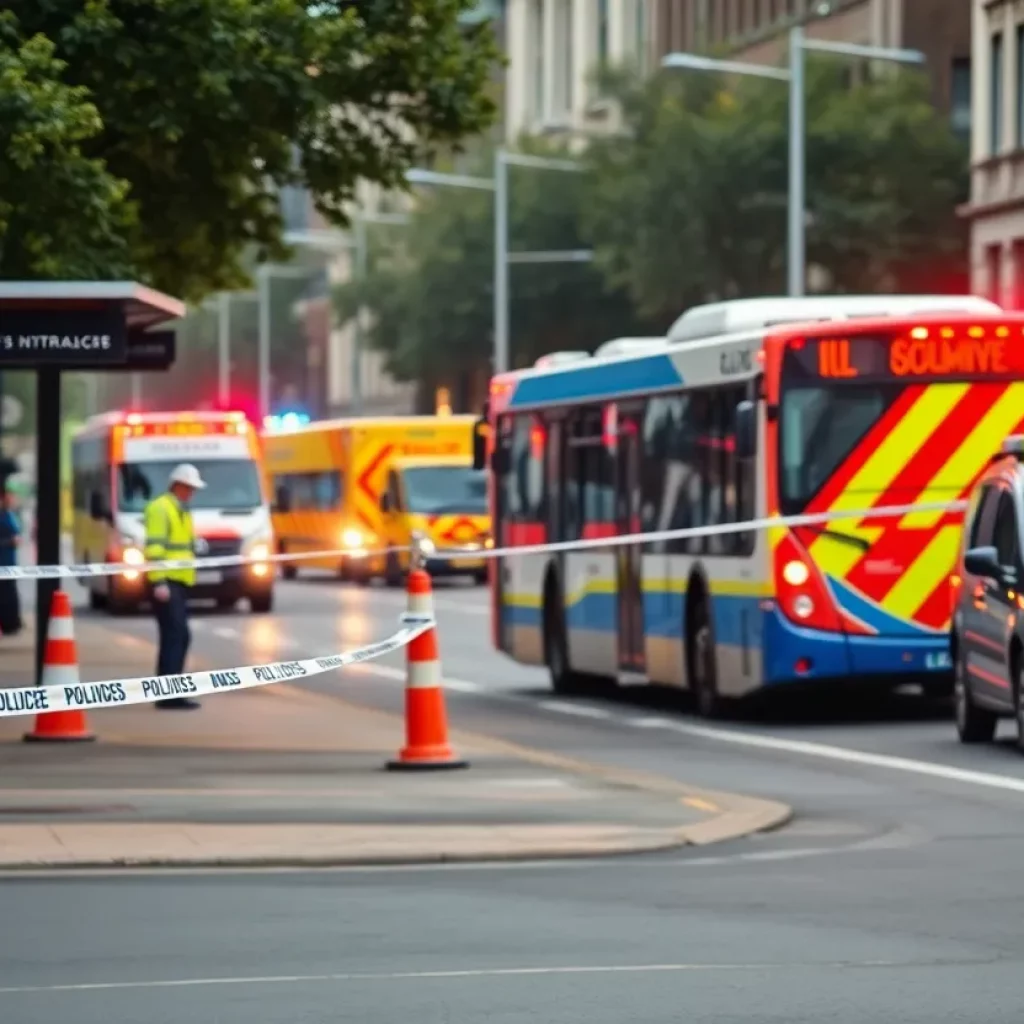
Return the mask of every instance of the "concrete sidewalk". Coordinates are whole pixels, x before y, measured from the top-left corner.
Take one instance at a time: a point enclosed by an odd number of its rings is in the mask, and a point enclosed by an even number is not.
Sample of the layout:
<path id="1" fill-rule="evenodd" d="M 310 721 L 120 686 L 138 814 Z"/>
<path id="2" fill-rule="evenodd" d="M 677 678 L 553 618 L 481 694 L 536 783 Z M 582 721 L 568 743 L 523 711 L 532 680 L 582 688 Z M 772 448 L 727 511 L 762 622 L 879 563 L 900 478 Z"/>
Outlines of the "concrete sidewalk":
<path id="1" fill-rule="evenodd" d="M 789 809 L 779 804 L 690 788 L 666 779 L 632 775 L 479 736 L 453 732 L 452 741 L 471 768 L 458 772 L 392 773 L 382 769 L 403 744 L 402 720 L 287 683 L 207 698 L 198 712 L 164 712 L 147 705 L 97 711 L 88 716 L 99 742 L 88 744 L 23 744 L 20 738 L 32 725 L 31 717 L 0 718 L 0 868 L 151 866 L 381 864 L 500 859 L 534 859 L 646 852 L 727 839 L 778 826 L 788 820 Z M 108 625 L 76 623 L 85 679 L 146 674 L 152 667 L 151 645 L 115 635 Z M 0 681 L 25 683 L 11 672 L 0 647 Z"/>

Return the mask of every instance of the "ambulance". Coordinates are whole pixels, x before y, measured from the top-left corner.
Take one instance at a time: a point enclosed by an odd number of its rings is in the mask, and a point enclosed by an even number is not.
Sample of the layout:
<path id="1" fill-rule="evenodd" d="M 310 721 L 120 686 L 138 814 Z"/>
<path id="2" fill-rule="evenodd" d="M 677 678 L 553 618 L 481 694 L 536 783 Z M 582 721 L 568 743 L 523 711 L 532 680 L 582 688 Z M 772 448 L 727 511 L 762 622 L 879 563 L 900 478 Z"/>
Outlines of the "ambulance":
<path id="1" fill-rule="evenodd" d="M 180 463 L 195 463 L 207 485 L 191 501 L 198 556 L 244 556 L 255 560 L 250 564 L 198 570 L 193 598 L 214 600 L 221 608 L 232 609 L 244 598 L 255 613 L 272 611 L 274 570 L 268 559 L 274 545 L 260 439 L 254 427 L 241 412 L 179 412 L 175 413 L 108 413 L 88 419 L 71 440 L 71 462 L 74 559 L 83 562 L 123 562 L 126 570 L 119 575 L 82 579 L 92 607 L 120 614 L 136 608 L 145 600 L 145 575 L 132 567 L 144 563 L 145 536 L 143 514 L 148 502 L 166 490 L 170 471 Z"/>
<path id="2" fill-rule="evenodd" d="M 378 576 L 397 584 L 408 567 L 408 555 L 401 550 L 415 537 L 434 553 L 428 565 L 430 573 L 486 575 L 486 563 L 479 552 L 491 542 L 485 476 L 472 467 L 474 416 L 444 415 L 325 420 L 264 432 L 263 442 L 274 495 L 273 524 L 279 553 L 324 553 L 286 565 L 282 573 L 290 578 L 305 569 L 328 569 L 343 578 L 366 584 Z M 438 558 L 436 552 L 458 548 L 456 558 Z"/>

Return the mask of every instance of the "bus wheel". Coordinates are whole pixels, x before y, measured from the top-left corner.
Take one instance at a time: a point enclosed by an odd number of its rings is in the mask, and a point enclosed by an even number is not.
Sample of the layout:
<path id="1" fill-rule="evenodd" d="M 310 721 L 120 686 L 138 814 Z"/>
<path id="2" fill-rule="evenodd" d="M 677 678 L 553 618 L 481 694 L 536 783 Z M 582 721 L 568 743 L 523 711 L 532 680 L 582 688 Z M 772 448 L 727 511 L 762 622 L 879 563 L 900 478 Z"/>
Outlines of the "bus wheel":
<path id="1" fill-rule="evenodd" d="M 699 589 L 693 603 L 687 631 L 687 664 L 690 688 L 698 713 L 704 718 L 717 718 L 723 714 L 724 704 L 718 692 L 717 675 L 717 661 L 713 625 L 706 595 Z"/>
<path id="2" fill-rule="evenodd" d="M 298 568 L 297 563 L 293 562 L 281 562 L 281 569 L 282 577 L 287 580 L 294 580 L 297 576 Z M 286 554 L 285 544 L 281 543 L 278 548 L 278 554 Z"/>
<path id="3" fill-rule="evenodd" d="M 580 694 L 585 688 L 585 678 L 571 670 L 568 657 L 568 649 L 564 614 L 557 584 L 550 579 L 546 589 L 544 604 L 543 637 L 545 662 L 550 675 L 552 688 L 555 693 L 566 695 Z"/>

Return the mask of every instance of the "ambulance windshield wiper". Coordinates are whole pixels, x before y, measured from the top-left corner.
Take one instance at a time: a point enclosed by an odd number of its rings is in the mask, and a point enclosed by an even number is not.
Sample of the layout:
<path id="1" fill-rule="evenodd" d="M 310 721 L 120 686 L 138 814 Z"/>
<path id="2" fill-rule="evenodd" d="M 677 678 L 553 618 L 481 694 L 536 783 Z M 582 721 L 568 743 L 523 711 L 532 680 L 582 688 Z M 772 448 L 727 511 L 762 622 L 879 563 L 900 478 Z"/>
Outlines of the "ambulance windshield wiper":
<path id="1" fill-rule="evenodd" d="M 870 542 L 860 537 L 818 526 L 812 525 L 806 527 L 821 535 L 837 541 L 842 542 L 855 547 L 863 551 L 868 551 L 871 546 Z"/>

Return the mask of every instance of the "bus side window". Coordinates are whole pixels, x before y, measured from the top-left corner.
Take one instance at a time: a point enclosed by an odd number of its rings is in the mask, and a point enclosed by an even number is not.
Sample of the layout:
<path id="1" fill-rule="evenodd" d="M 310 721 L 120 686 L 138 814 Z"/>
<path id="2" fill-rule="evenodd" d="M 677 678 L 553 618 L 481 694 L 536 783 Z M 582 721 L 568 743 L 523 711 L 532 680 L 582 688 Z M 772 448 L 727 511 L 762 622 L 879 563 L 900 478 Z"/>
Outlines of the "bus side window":
<path id="1" fill-rule="evenodd" d="M 758 461 L 756 456 L 751 458 L 735 458 L 734 463 L 734 472 L 736 492 L 736 522 L 748 522 L 754 519 L 756 514 L 756 476 Z M 745 531 L 735 535 L 735 544 L 734 553 L 740 556 L 749 556 L 753 553 L 756 542 L 756 535 L 754 531 Z M 748 400 L 753 403 L 755 418 L 758 410 L 758 404 L 755 385 L 751 384 L 737 394 L 737 401 Z"/>

